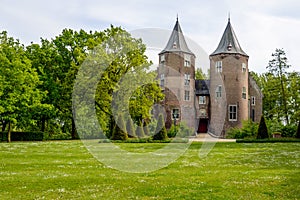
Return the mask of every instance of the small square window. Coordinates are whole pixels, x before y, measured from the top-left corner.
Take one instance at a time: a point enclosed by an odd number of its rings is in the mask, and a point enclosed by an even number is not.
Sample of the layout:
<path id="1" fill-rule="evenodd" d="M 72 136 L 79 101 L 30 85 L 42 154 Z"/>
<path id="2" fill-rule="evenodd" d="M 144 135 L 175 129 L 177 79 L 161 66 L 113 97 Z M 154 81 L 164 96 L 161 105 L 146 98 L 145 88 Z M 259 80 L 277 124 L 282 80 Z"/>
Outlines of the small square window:
<path id="1" fill-rule="evenodd" d="M 173 109 L 172 112 L 172 119 L 179 119 L 179 109 L 175 108 L 177 109 Z"/>
<path id="2" fill-rule="evenodd" d="M 204 96 L 199 96 L 199 104 L 203 104 L 201 105 L 206 104 L 206 97 Z"/>

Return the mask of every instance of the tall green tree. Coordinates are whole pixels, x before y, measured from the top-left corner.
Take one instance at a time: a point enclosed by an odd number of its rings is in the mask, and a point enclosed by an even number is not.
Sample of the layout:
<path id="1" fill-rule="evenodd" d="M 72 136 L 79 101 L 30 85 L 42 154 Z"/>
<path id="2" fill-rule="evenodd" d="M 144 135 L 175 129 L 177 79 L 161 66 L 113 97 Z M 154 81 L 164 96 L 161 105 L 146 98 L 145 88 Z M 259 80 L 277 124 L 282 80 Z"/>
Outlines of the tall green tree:
<path id="1" fill-rule="evenodd" d="M 267 68 L 274 79 L 273 90 L 274 88 L 273 94 L 278 94 L 277 104 L 279 104 L 280 110 L 284 111 L 283 112 L 283 115 L 287 124 L 291 123 L 290 122 L 288 111 L 288 99 L 289 99 L 287 91 L 287 78 L 288 80 L 287 69 L 290 67 L 287 62 L 287 58 L 285 53 L 283 49 L 276 49 L 274 54 L 273 52 L 272 57 L 273 57 L 269 62 Z"/>
<path id="2" fill-rule="evenodd" d="M 162 114 L 160 114 L 158 120 L 156 130 L 155 134 L 156 133 L 153 137 L 154 140 L 166 140 L 168 138 L 167 133 L 166 127 L 165 126 L 164 119 Z"/>
<path id="3" fill-rule="evenodd" d="M 41 82 L 35 69 L 31 67 L 31 62 L 26 55 L 24 46 L 19 43 L 19 41 L 7 36 L 7 32 L 2 32 L 0 35 L 0 89 L 0 117 L 2 120 L 8 127 L 8 142 L 11 142 L 11 132 L 14 126 L 22 127 L 25 123 L 35 123 L 32 116 L 32 113 L 37 110 L 43 108 L 42 99 L 45 94 L 38 90 L 38 86 Z"/>
<path id="4" fill-rule="evenodd" d="M 201 68 L 197 68 L 195 72 L 195 78 L 198 80 L 207 80 L 208 79 L 208 75 L 203 72 Z"/>

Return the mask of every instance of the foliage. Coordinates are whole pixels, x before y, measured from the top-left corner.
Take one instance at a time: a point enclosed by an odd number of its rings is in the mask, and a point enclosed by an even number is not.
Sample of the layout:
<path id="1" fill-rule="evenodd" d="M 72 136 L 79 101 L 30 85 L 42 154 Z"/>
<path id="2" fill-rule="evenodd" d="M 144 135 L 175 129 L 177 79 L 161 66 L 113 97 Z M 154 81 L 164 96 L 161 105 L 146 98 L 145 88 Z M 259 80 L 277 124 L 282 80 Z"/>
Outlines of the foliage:
<path id="1" fill-rule="evenodd" d="M 119 115 L 118 118 L 118 120 L 114 127 L 111 139 L 114 140 L 126 140 L 128 139 L 128 135 L 126 130 L 126 126 L 122 115 Z"/>
<path id="2" fill-rule="evenodd" d="M 167 131 L 165 127 L 164 119 L 162 114 L 160 114 L 158 120 L 156 129 L 155 134 L 153 137 L 153 140 L 166 140 L 168 138 L 167 133 Z"/>
<path id="3" fill-rule="evenodd" d="M 300 138 L 300 121 L 299 119 L 298 126 L 296 136 L 296 138 Z"/>
<path id="4" fill-rule="evenodd" d="M 249 138 L 255 138 L 257 133 L 258 125 L 259 124 L 252 122 L 254 121 L 248 120 L 243 122 L 242 128 L 232 128 L 228 130 L 226 134 L 226 138 L 240 139 Z"/>
<path id="5" fill-rule="evenodd" d="M 259 139 L 254 139 L 250 138 L 252 139 L 240 139 L 236 140 L 236 143 L 300 143 L 300 140 L 295 138 L 275 138 Z"/>
<path id="6" fill-rule="evenodd" d="M 203 68 L 197 68 L 195 72 L 195 79 L 200 80 L 207 80 L 208 79 L 208 75 L 203 72 L 202 69 Z"/>
<path id="7" fill-rule="evenodd" d="M 172 125 L 168 131 L 167 130 L 167 135 L 170 139 L 171 138 L 175 137 L 179 129 L 179 126 L 177 125 L 172 124 Z"/>
<path id="8" fill-rule="evenodd" d="M 263 102 L 264 114 L 267 120 L 275 121 L 273 123 L 292 125 L 297 125 L 300 114 L 300 72 L 287 72 L 287 69 L 292 68 L 288 65 L 288 61 L 286 56 L 284 50 L 280 49 L 276 49 L 275 53 L 272 54 L 272 60 L 270 60 L 267 68 L 268 72 L 260 75 L 252 72 L 251 74 L 261 89 L 264 97 Z"/>
<path id="9" fill-rule="evenodd" d="M 11 134 L 11 141 L 42 141 L 48 139 L 47 136 L 47 134 L 43 132 L 16 132 L 12 131 Z M 0 132 L 0 141 L 7 141 L 7 132 Z"/>
<path id="10" fill-rule="evenodd" d="M 149 126 L 145 123 L 144 127 L 143 128 L 145 136 L 149 136 L 150 134 Z"/>
<path id="11" fill-rule="evenodd" d="M 261 117 L 257 133 L 257 137 L 255 138 L 260 139 L 264 139 L 269 138 L 268 128 L 267 128 L 264 117 L 265 116 L 261 116 Z"/>

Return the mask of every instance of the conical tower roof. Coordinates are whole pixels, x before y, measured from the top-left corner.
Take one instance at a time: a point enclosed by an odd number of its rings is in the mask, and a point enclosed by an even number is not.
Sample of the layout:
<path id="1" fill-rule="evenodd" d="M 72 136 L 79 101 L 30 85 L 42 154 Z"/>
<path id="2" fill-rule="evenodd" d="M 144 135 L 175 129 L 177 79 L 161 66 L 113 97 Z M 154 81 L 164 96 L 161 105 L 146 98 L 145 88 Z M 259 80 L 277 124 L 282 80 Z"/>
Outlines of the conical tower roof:
<path id="1" fill-rule="evenodd" d="M 194 54 L 188 47 L 186 42 L 181 28 L 177 17 L 176 23 L 174 27 L 168 42 L 166 46 L 159 54 L 161 54 L 167 52 L 182 52 L 194 55 Z"/>
<path id="2" fill-rule="evenodd" d="M 248 57 L 248 56 L 242 49 L 239 43 L 232 27 L 230 22 L 230 18 L 229 17 L 227 26 L 224 32 L 220 42 L 217 48 L 211 55 L 224 54 L 238 54 L 243 55 Z"/>

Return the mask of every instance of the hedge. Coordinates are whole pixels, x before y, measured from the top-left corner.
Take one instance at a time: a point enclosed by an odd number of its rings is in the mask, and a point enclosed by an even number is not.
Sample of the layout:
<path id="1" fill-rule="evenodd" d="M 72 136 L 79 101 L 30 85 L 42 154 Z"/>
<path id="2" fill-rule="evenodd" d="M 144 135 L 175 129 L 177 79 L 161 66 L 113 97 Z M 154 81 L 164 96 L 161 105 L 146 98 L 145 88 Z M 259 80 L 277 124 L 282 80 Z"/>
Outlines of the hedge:
<path id="1" fill-rule="evenodd" d="M 42 141 L 47 139 L 47 134 L 43 132 L 11 132 L 11 141 Z M 7 141 L 7 132 L 0 132 L 0 141 Z"/>
<path id="2" fill-rule="evenodd" d="M 292 138 L 272 138 L 268 139 L 240 139 L 236 140 L 236 143 L 291 143 L 300 142 L 300 139 Z"/>

